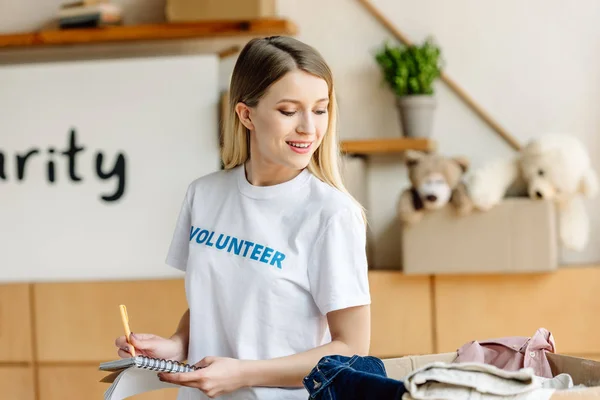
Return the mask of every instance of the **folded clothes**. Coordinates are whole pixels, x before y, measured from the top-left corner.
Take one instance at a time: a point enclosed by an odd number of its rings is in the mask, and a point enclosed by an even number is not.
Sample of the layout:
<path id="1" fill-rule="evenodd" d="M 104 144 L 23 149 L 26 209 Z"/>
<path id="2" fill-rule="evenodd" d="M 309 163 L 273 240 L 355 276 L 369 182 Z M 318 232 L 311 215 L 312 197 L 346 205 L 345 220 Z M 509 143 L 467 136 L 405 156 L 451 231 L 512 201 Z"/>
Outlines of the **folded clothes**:
<path id="1" fill-rule="evenodd" d="M 551 332 L 544 328 L 539 328 L 532 337 L 516 336 L 511 336 L 480 341 L 472 341 L 463 345 L 458 349 L 457 354 L 456 363 L 468 362 L 475 362 L 493 365 L 504 370 L 513 371 L 529 367 L 533 368 L 535 375 L 542 377 L 552 378 L 552 372 L 550 364 L 546 356 L 547 353 L 555 353 L 556 349 L 555 341 Z"/>
<path id="2" fill-rule="evenodd" d="M 561 390 L 570 389 L 575 387 L 573 381 L 572 377 L 568 374 L 562 373 L 552 378 L 545 378 L 537 376 L 535 377 L 541 381 L 541 385 L 543 388 L 556 389 Z M 579 388 L 586 387 L 583 385 L 578 385 Z"/>
<path id="3" fill-rule="evenodd" d="M 523 368 L 516 371 L 506 371 L 492 365 L 479 363 L 452 363 L 434 362 L 414 371 L 401 380 L 389 378 L 382 361 L 376 357 L 355 355 L 351 357 L 336 355 L 331 355 L 322 358 L 308 375 L 304 378 L 303 383 L 308 392 L 310 400 L 365 400 L 369 399 L 390 400 L 548 400 L 556 390 L 573 388 L 573 381 L 569 375 L 563 374 L 550 378 L 536 376 L 533 368 Z"/>
<path id="4" fill-rule="evenodd" d="M 565 374 L 549 379 L 536 376 L 532 368 L 523 368 L 516 371 L 506 371 L 492 365 L 477 363 L 452 363 L 434 362 L 412 372 L 405 378 L 404 383 L 407 393 L 403 396 L 403 400 L 442 400 L 447 399 L 458 400 L 489 399 L 548 400 L 557 389 L 566 389 L 574 386 L 571 377 Z"/>
<path id="5" fill-rule="evenodd" d="M 372 356 L 361 356 L 355 355 L 351 357 L 338 355 L 332 355 L 321 358 L 317 364 L 308 375 L 304 378 L 303 383 L 309 394 L 309 399 L 322 400 L 368 400 L 372 399 L 385 400 L 401 400 L 405 390 L 402 382 L 388 377 L 383 363 L 380 359 Z"/>

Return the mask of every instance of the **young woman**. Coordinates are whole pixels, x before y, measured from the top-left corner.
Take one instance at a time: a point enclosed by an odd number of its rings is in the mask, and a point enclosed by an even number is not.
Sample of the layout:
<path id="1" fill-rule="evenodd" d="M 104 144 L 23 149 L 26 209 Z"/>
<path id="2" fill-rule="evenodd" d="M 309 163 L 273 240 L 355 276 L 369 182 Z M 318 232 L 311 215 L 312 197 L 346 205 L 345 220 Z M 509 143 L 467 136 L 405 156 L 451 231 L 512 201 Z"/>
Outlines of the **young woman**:
<path id="1" fill-rule="evenodd" d="M 131 343 L 139 353 L 166 359 L 185 360 L 205 368 L 189 373 L 159 375 L 162 380 L 183 385 L 178 399 L 306 399 L 308 394 L 302 380 L 324 355 L 367 355 L 370 341 L 370 301 L 366 254 L 366 225 L 363 209 L 346 191 L 340 178 L 334 86 L 330 69 L 315 49 L 293 38 L 270 37 L 250 41 L 242 50 L 233 72 L 230 90 L 230 117 L 224 132 L 222 154 L 224 169 L 199 178 L 189 185 L 177 223 L 166 261 L 170 265 L 185 271 L 186 294 L 189 307 L 172 337 L 164 338 L 149 334 L 132 334 Z M 129 357 L 128 342 L 122 336 L 116 340 L 119 357 Z"/>

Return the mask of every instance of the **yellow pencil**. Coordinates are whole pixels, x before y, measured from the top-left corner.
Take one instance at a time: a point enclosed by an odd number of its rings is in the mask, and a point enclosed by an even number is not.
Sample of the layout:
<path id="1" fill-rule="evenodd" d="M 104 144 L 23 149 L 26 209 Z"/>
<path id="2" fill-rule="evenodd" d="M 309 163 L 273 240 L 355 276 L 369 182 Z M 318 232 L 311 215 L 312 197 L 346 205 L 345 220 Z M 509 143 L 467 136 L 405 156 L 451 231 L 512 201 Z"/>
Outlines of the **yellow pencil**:
<path id="1" fill-rule="evenodd" d="M 131 332 L 129 325 L 129 320 L 126 307 L 125 305 L 120 305 L 119 307 L 120 309 L 121 317 L 127 341 L 130 345 L 131 346 L 129 346 L 132 357 L 135 357 L 135 350 L 133 346 L 130 342 L 130 338 Z"/>

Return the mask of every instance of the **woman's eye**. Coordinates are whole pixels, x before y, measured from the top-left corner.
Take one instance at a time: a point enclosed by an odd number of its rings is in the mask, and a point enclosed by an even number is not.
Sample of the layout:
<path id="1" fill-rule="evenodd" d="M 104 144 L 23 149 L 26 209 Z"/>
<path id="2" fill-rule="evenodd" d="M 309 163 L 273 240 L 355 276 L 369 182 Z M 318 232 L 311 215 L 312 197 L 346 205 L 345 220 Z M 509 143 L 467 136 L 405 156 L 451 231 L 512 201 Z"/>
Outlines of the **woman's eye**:
<path id="1" fill-rule="evenodd" d="M 316 110 L 315 113 L 319 115 L 321 115 L 327 113 L 327 110 Z"/>
<path id="2" fill-rule="evenodd" d="M 540 169 L 538 171 L 538 175 L 540 176 L 544 176 L 544 170 Z"/>
<path id="3" fill-rule="evenodd" d="M 288 111 L 280 110 L 280 114 L 281 113 L 286 116 L 293 116 L 295 113 L 295 111 Z"/>

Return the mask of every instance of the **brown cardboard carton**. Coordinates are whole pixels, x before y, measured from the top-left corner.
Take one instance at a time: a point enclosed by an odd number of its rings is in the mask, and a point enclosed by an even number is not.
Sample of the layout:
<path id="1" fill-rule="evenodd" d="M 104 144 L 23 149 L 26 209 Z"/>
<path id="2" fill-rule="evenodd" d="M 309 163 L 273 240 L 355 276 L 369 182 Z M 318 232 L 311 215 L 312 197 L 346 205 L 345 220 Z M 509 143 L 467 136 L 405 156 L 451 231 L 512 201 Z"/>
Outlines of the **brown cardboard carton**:
<path id="1" fill-rule="evenodd" d="M 413 226 L 403 228 L 402 241 L 402 266 L 404 273 L 409 275 L 426 274 L 503 273 L 521 273 L 551 271 L 558 268 L 557 229 L 555 207 L 553 202 L 514 197 L 504 199 L 500 204 L 488 211 L 476 211 L 464 217 L 459 217 L 450 206 L 440 210 L 427 213 L 422 220 Z"/>
<path id="2" fill-rule="evenodd" d="M 596 386 L 600 386 L 600 362 L 566 355 L 551 353 L 547 353 L 546 356 L 552 369 L 553 377 L 561 373 L 568 373 L 573 379 L 574 385 L 582 384 L 589 387 Z"/>
<path id="3" fill-rule="evenodd" d="M 276 16 L 276 0 L 167 0 L 165 11 L 166 18 L 170 22 L 183 22 L 202 21 L 225 20 L 243 20 L 274 17 Z"/>
<path id="4" fill-rule="evenodd" d="M 584 385 L 589 387 L 600 386 L 600 362 L 576 357 L 553 353 L 545 353 L 554 376 L 564 373 L 568 374 L 572 377 L 574 385 Z M 417 369 L 434 362 L 440 362 L 451 363 L 458 357 L 456 352 L 445 353 L 384 359 L 382 360 L 389 378 L 401 380 L 410 373 Z"/>

